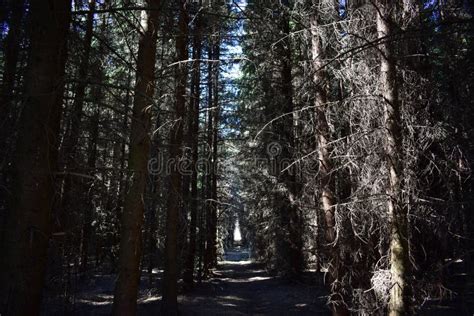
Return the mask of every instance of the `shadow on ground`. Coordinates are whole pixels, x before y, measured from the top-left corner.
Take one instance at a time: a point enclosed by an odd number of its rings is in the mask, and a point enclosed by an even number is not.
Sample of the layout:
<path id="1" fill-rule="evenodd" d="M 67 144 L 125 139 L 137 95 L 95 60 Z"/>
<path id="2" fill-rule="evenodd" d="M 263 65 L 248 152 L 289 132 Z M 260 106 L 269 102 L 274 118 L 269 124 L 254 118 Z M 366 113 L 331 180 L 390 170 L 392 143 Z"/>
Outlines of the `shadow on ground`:
<path id="1" fill-rule="evenodd" d="M 180 315 L 328 315 L 328 310 L 325 305 L 326 295 L 316 273 L 308 273 L 299 281 L 290 281 L 274 276 L 270 276 L 262 266 L 249 260 L 249 253 L 240 248 L 226 253 L 225 261 L 220 262 L 211 279 L 196 285 L 192 291 L 179 296 Z M 81 282 L 78 286 L 72 307 L 67 310 L 63 308 L 63 302 L 50 300 L 45 304 L 42 315 L 110 315 L 112 309 L 115 275 L 106 275 L 98 274 L 86 281 Z M 161 271 L 157 271 L 154 275 L 155 279 L 151 287 L 148 277 L 144 276 L 141 281 L 138 315 L 158 315 L 160 310 L 161 296 L 160 289 Z"/>
<path id="2" fill-rule="evenodd" d="M 319 286 L 311 285 L 301 282 L 291 282 L 275 277 L 269 276 L 260 265 L 247 261 L 236 262 L 226 261 L 219 265 L 214 278 L 196 288 L 193 292 L 180 298 L 182 315 L 293 315 L 324 315 L 328 313 L 325 303 L 324 293 Z"/>
<path id="3" fill-rule="evenodd" d="M 299 281 L 292 281 L 269 275 L 263 266 L 250 260 L 248 252 L 244 249 L 238 248 L 226 253 L 224 261 L 220 262 L 212 278 L 195 286 L 193 290 L 179 296 L 179 315 L 331 315 L 326 305 L 327 291 L 321 279 L 321 275 L 315 272 L 305 272 Z M 65 304 L 62 300 L 47 297 L 41 315 L 111 315 L 113 299 L 113 291 L 116 275 L 97 274 L 87 280 L 78 283 L 72 302 Z M 450 277 L 450 287 L 458 293 L 453 298 L 440 301 L 428 301 L 415 313 L 419 315 L 459 316 L 466 315 L 474 315 L 473 291 L 474 285 L 469 274 L 463 273 L 468 270 L 462 265 L 463 261 L 456 261 L 455 270 Z M 150 281 L 148 275 L 143 273 L 139 295 L 138 310 L 138 315 L 160 315 L 161 299 L 161 270 L 155 270 Z"/>

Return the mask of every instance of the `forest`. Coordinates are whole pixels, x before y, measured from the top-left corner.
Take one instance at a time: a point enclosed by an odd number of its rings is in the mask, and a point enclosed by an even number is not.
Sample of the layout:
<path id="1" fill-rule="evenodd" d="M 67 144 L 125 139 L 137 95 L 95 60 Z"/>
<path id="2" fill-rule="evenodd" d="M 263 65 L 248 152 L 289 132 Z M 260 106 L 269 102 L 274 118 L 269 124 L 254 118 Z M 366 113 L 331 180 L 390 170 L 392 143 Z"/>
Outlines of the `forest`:
<path id="1" fill-rule="evenodd" d="M 296 315 L 474 315 L 474 3 L 465 0 L 0 0 L 0 316 L 65 315 Z"/>

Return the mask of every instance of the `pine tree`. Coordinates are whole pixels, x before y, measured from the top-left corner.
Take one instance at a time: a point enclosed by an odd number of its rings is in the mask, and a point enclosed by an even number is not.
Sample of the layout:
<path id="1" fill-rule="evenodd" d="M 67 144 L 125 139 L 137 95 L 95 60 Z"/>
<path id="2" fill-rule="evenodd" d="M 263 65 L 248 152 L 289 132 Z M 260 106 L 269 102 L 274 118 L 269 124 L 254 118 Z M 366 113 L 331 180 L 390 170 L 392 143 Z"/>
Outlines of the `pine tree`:
<path id="1" fill-rule="evenodd" d="M 165 259 L 163 287 L 163 312 L 169 315 L 175 315 L 178 313 L 177 299 L 178 263 L 178 216 L 181 210 L 181 203 L 180 198 L 182 186 L 182 181 L 180 169 L 178 168 L 181 157 L 182 144 L 183 140 L 183 127 L 187 112 L 185 108 L 186 98 L 187 66 L 186 62 L 188 58 L 187 54 L 188 18 L 188 13 L 185 6 L 185 1 L 180 0 L 179 5 L 179 31 L 176 41 L 177 63 L 175 72 L 177 81 L 175 95 L 176 99 L 175 104 L 174 122 L 173 127 L 170 132 L 170 158 L 174 160 L 174 165 L 170 175 L 170 190 L 167 201 L 166 232 Z"/>
<path id="2" fill-rule="evenodd" d="M 142 246 L 142 230 L 144 210 L 144 196 L 148 171 L 148 162 L 150 143 L 150 136 L 151 114 L 150 107 L 153 103 L 154 95 L 154 85 L 158 24 L 160 0 L 147 0 L 148 11 L 143 9 L 141 19 L 135 90 L 132 119 L 128 168 L 131 181 L 128 192 L 125 198 L 124 207 L 121 220 L 121 234 L 118 279 L 115 289 L 113 315 L 132 315 L 136 313 L 137 296 L 140 277 L 140 265 Z"/>
<path id="3" fill-rule="evenodd" d="M 47 261 L 47 252 L 50 233 L 50 219 L 54 196 L 54 176 L 57 171 L 57 158 L 59 127 L 61 115 L 61 106 L 63 99 L 67 36 L 70 17 L 71 3 L 67 0 L 49 0 L 46 4 L 42 1 L 30 1 L 30 22 L 31 32 L 28 68 L 25 86 L 23 109 L 20 119 L 21 124 L 19 129 L 12 176 L 13 182 L 4 234 L 2 240 L 3 257 L 1 267 L 1 293 L 2 314 L 11 315 L 38 315 Z"/>

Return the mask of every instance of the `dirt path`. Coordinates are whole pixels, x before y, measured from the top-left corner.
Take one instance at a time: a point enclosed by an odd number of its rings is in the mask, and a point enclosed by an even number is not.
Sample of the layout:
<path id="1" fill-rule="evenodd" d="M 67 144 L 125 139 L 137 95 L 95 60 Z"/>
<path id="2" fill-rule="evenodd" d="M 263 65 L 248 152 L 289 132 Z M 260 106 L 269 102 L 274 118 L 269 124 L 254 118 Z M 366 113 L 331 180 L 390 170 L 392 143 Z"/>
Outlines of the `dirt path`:
<path id="1" fill-rule="evenodd" d="M 289 281 L 269 275 L 261 266 L 249 260 L 249 256 L 245 249 L 236 249 L 226 253 L 226 261 L 220 263 L 212 279 L 196 287 L 192 292 L 180 297 L 181 312 L 185 315 L 289 315 L 293 314 L 304 315 L 324 315 L 328 313 L 325 303 L 324 293 L 318 284 L 316 274 L 307 273 L 301 281 Z"/>
<path id="2" fill-rule="evenodd" d="M 261 265 L 248 260 L 248 253 L 242 249 L 237 249 L 226 254 L 226 260 L 220 263 L 214 273 L 214 277 L 196 286 L 192 291 L 179 296 L 179 310 L 181 315 L 323 315 L 329 315 L 327 307 L 325 306 L 326 294 L 316 273 L 306 273 L 300 281 L 288 281 L 268 274 Z M 98 274 L 79 286 L 74 306 L 65 314 L 72 315 L 110 315 L 112 309 L 114 280 L 115 276 Z M 161 288 L 159 273 L 153 288 L 146 287 L 148 283 L 145 277 L 142 278 L 139 298 L 138 315 L 160 315 L 161 294 L 159 289 Z M 47 315 L 64 315 L 65 311 L 59 306 L 52 304 L 47 304 L 42 314 Z"/>
<path id="3" fill-rule="evenodd" d="M 320 287 L 299 282 L 290 282 L 274 277 L 269 276 L 259 265 L 247 261 L 239 262 L 226 262 L 220 264 L 213 279 L 198 287 L 191 293 L 180 298 L 183 315 L 289 315 L 293 314 L 304 315 L 324 315 L 329 313 L 325 305 L 325 299 Z"/>
<path id="4" fill-rule="evenodd" d="M 226 253 L 225 261 L 221 262 L 214 273 L 214 277 L 196 286 L 192 291 L 179 296 L 179 307 L 180 315 L 324 315 L 330 315 L 325 303 L 327 293 L 319 274 L 306 272 L 300 281 L 290 281 L 269 275 L 262 266 L 249 260 L 248 252 L 244 249 L 236 249 Z M 108 274 L 97 274 L 78 285 L 74 304 L 66 311 L 61 301 L 53 300 L 43 306 L 42 315 L 110 315 L 112 310 L 113 290 L 116 276 Z M 138 315 L 160 315 L 161 293 L 161 271 L 156 270 L 152 287 L 144 273 L 142 277 L 138 303 Z M 470 311 L 473 305 L 463 297 L 472 298 L 471 292 L 466 291 L 472 287 L 467 287 L 465 291 L 455 288 L 460 294 L 454 300 L 443 302 L 428 302 L 416 315 L 474 315 Z"/>

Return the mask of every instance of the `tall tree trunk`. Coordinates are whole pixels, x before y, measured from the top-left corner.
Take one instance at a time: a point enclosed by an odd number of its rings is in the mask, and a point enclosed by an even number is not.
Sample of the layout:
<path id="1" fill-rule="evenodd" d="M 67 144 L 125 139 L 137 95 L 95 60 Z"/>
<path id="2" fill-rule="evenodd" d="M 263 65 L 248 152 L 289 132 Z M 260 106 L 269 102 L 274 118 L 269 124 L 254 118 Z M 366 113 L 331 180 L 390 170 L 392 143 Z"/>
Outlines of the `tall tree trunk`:
<path id="1" fill-rule="evenodd" d="M 330 280 L 333 297 L 339 300 L 343 300 L 339 293 L 340 289 L 337 285 L 340 281 L 342 274 L 338 248 L 335 244 L 336 243 L 335 212 L 334 180 L 332 175 L 333 169 L 331 160 L 329 143 L 331 140 L 330 129 L 326 117 L 328 98 L 328 80 L 326 71 L 324 68 L 324 60 L 326 56 L 319 32 L 321 32 L 319 11 L 323 1 L 313 0 L 313 5 L 310 23 L 311 29 L 313 78 L 315 86 L 315 95 L 314 100 L 316 123 L 316 135 L 319 164 L 319 170 L 320 184 L 319 188 L 320 194 L 319 200 L 324 215 L 325 225 L 325 240 L 329 247 L 330 259 Z M 350 315 L 347 309 L 343 302 L 335 301 L 332 305 L 332 311 L 333 315 Z"/>
<path id="2" fill-rule="evenodd" d="M 188 250 L 183 278 L 184 282 L 191 288 L 193 284 L 195 260 L 196 246 L 197 216 L 198 181 L 197 162 L 198 162 L 199 126 L 200 93 L 201 73 L 200 61 L 202 52 L 201 35 L 201 17 L 197 15 L 193 44 L 193 69 L 191 87 L 191 97 L 189 117 L 192 119 L 188 121 L 190 126 L 188 138 L 192 153 L 191 172 L 192 170 L 190 186 L 191 191 L 189 205 L 189 210 L 191 218 L 189 227 Z"/>
<path id="3" fill-rule="evenodd" d="M 401 183 L 402 171 L 402 143 L 400 109 L 400 103 L 398 97 L 398 91 L 393 43 L 390 38 L 393 34 L 395 6 L 386 0 L 378 0 L 377 5 L 377 28 L 378 36 L 382 42 L 379 47 L 380 53 L 380 81 L 382 96 L 384 104 L 385 136 L 385 151 L 389 177 L 387 186 L 388 204 L 388 214 L 391 228 L 390 237 L 390 270 L 393 283 L 390 290 L 389 315 L 393 316 L 400 315 L 405 315 L 409 313 L 407 275 L 409 271 L 408 244 L 408 230 L 407 211 L 403 204 Z"/>
<path id="4" fill-rule="evenodd" d="M 163 312 L 169 315 L 176 315 L 178 311 L 177 308 L 177 283 L 178 273 L 177 262 L 178 224 L 180 209 L 180 194 L 182 191 L 182 183 L 181 174 L 177 167 L 181 156 L 181 150 L 183 138 L 183 127 L 186 116 L 185 104 L 186 84 L 187 80 L 186 63 L 178 63 L 176 72 L 177 88 L 176 86 L 175 122 L 170 133 L 170 158 L 174 160 L 176 165 L 171 172 L 170 177 L 170 191 L 168 195 L 167 206 L 166 230 L 164 275 L 163 286 Z M 176 40 L 176 44 L 177 58 L 178 62 L 187 60 L 187 37 L 188 19 L 185 0 L 179 0 L 179 33 Z"/>
<path id="5" fill-rule="evenodd" d="M 212 253 L 211 251 L 212 267 L 217 267 L 217 238 L 218 202 L 217 187 L 218 165 L 218 148 L 219 126 L 220 116 L 219 83 L 220 64 L 218 61 L 215 65 L 213 72 L 213 87 L 214 91 L 213 108 L 213 117 L 212 153 L 212 166 L 211 173 L 212 177 L 211 190 L 212 207 L 211 208 L 212 212 L 211 221 L 212 225 L 211 230 Z M 213 59 L 220 60 L 220 39 L 219 36 L 214 44 L 213 55 Z"/>
<path id="6" fill-rule="evenodd" d="M 274 123 L 275 133 L 279 136 L 278 143 L 271 143 L 267 149 L 267 152 L 272 160 L 272 167 L 278 180 L 286 189 L 275 191 L 275 204 L 278 227 L 276 240 L 277 246 L 277 269 L 286 276 L 291 277 L 297 276 L 301 272 L 303 267 L 302 244 L 300 219 L 298 207 L 295 202 L 298 194 L 298 186 L 296 180 L 296 173 L 294 168 L 285 168 L 293 159 L 295 147 L 295 142 L 293 112 L 295 108 L 293 100 L 292 65 L 292 54 L 290 30 L 290 23 L 288 11 L 290 6 L 288 1 L 283 1 L 284 8 L 281 13 L 281 18 L 279 22 L 279 30 L 285 38 L 277 47 L 281 62 L 279 66 L 281 102 L 279 105 L 278 115 L 283 115 L 278 121 Z"/>
<path id="7" fill-rule="evenodd" d="M 87 14 L 86 29 L 84 40 L 84 50 L 78 72 L 78 80 L 75 93 L 71 116 L 69 119 L 66 131 L 68 134 L 65 138 L 63 148 L 63 152 L 66 168 L 71 168 L 75 161 L 75 156 L 80 133 L 82 116 L 85 97 L 85 93 L 88 82 L 91 46 L 92 46 L 93 26 L 94 22 L 95 0 L 89 0 L 89 13 Z"/>
<path id="8" fill-rule="evenodd" d="M 136 315 L 136 308 L 138 288 L 140 277 L 140 263 L 142 247 L 142 239 L 141 232 L 143 223 L 144 207 L 144 196 L 146 185 L 150 139 L 151 112 L 150 107 L 153 102 L 157 39 L 158 23 L 160 0 L 147 0 L 146 5 L 152 10 L 143 10 L 141 17 L 140 34 L 138 54 L 135 91 L 132 118 L 128 169 L 131 179 L 129 190 L 125 198 L 125 202 L 121 220 L 121 232 L 118 280 L 115 288 L 113 310 L 113 315 Z"/>
<path id="9" fill-rule="evenodd" d="M 205 246 L 207 230 L 206 229 L 206 211 L 207 189 L 207 180 L 208 178 L 206 172 L 202 172 L 201 177 L 201 191 L 200 189 L 201 200 L 205 203 L 201 203 L 201 207 L 198 213 L 198 228 L 199 232 L 198 245 L 199 246 L 198 253 L 198 266 L 197 279 L 198 283 L 201 283 L 205 273 Z M 206 151 L 207 145 L 202 145 L 202 151 L 204 156 L 208 157 L 208 152 Z M 206 119 L 203 126 L 205 126 L 208 124 Z"/>
<path id="10" fill-rule="evenodd" d="M 148 259 L 148 274 L 149 284 L 152 285 L 153 279 L 153 269 L 156 263 L 156 257 L 157 243 L 156 232 L 158 228 L 157 215 L 157 207 L 160 189 L 160 175 L 150 171 L 150 174 L 147 185 L 151 199 L 148 206 L 145 218 L 146 220 L 146 243 L 145 247 L 147 251 Z M 158 113 L 156 118 L 151 147 L 151 158 L 160 161 L 160 150 L 161 146 L 160 141 L 160 137 L 158 134 L 161 124 L 160 114 Z M 159 89 L 158 98 L 161 96 L 161 89 Z"/>
<path id="11" fill-rule="evenodd" d="M 87 269 L 89 253 L 89 245 L 91 240 L 92 234 L 93 208 L 94 208 L 91 197 L 87 196 L 88 187 L 94 186 L 92 182 L 88 182 L 88 186 L 84 188 L 84 196 L 88 202 L 86 204 L 84 208 L 84 215 L 81 238 L 80 259 L 80 272 L 84 273 Z M 90 125 L 90 133 L 91 133 L 88 145 L 88 152 L 87 165 L 89 174 L 93 175 L 96 167 L 97 155 L 97 146 L 99 137 L 100 105 L 99 105 L 103 97 L 101 85 L 98 85 L 94 87 L 92 94 L 94 100 L 98 103 Z M 98 74 L 96 77 L 99 83 L 103 79 L 102 70 L 99 66 L 98 71 L 97 69 Z"/>
<path id="12" fill-rule="evenodd" d="M 89 11 L 86 22 L 86 31 L 84 39 L 84 49 L 81 62 L 78 71 L 78 82 L 76 88 L 74 100 L 72 107 L 72 112 L 67 123 L 66 133 L 61 154 L 66 174 L 65 174 L 62 200 L 60 201 L 59 220 L 59 231 L 66 232 L 66 238 L 63 247 L 67 255 L 70 255 L 78 245 L 78 239 L 75 235 L 73 230 L 74 220 L 79 212 L 85 207 L 82 202 L 84 183 L 83 179 L 70 174 L 78 171 L 85 165 L 78 162 L 76 158 L 77 151 L 81 130 L 81 125 L 86 88 L 88 79 L 90 54 L 92 43 L 93 28 L 95 4 L 95 0 L 89 1 Z M 71 246 L 70 253 L 66 250 Z"/>
<path id="13" fill-rule="evenodd" d="M 57 165 L 58 138 L 64 87 L 64 73 L 67 50 L 66 45 L 70 18 L 71 4 L 69 0 L 32 0 L 30 4 L 31 45 L 26 80 L 24 101 L 13 169 L 13 188 L 7 216 L 6 229 L 3 241 L 2 263 L 0 269 L 0 304 L 2 304 L 2 315 L 38 315 L 47 259 L 47 251 L 50 232 L 50 220 L 54 191 L 54 175 Z"/>
<path id="14" fill-rule="evenodd" d="M 148 212 L 146 215 L 147 225 L 147 233 L 146 248 L 148 252 L 148 280 L 151 287 L 153 280 L 153 269 L 157 262 L 157 247 L 158 239 L 157 241 L 158 220 L 157 216 L 158 210 L 157 208 L 159 199 L 161 198 L 160 190 L 161 180 L 160 174 L 156 174 L 156 172 L 150 172 L 149 181 L 148 185 L 150 189 L 152 197 Z M 155 121 L 151 147 L 151 159 L 154 159 L 160 162 L 163 154 L 160 150 L 162 146 L 161 143 L 161 138 L 159 134 L 161 124 L 161 113 L 158 111 Z M 164 60 L 164 54 L 166 47 L 166 43 L 169 39 L 165 36 L 162 36 L 161 41 L 161 47 L 159 55 L 159 60 Z M 160 99 L 163 95 L 164 88 L 160 85 L 157 92 L 157 98 Z"/>
<path id="15" fill-rule="evenodd" d="M 114 214 L 113 221 L 119 224 L 123 209 L 124 201 L 126 197 L 126 192 L 128 192 L 129 183 L 128 182 L 129 176 L 127 172 L 128 160 L 128 155 L 130 148 L 127 147 L 129 137 L 122 139 L 121 146 L 119 174 L 119 189 L 118 187 L 117 205 Z M 128 89 L 125 96 L 125 107 L 121 125 L 123 130 L 126 131 L 129 129 L 129 125 L 130 113 L 133 107 L 127 106 L 131 103 L 132 93 Z M 111 246 L 114 246 L 120 243 L 120 229 L 118 229 L 113 231 L 111 238 Z M 110 251 L 110 265 L 113 273 L 116 268 L 116 257 L 114 253 Z M 127 78 L 127 86 L 131 85 L 133 75 L 131 71 L 128 71 Z"/>
<path id="16" fill-rule="evenodd" d="M 207 71 L 208 75 L 207 90 L 208 94 L 207 107 L 208 105 L 207 114 L 207 149 L 210 151 L 206 153 L 209 160 L 209 169 L 205 175 L 205 210 L 204 214 L 205 220 L 205 247 L 203 271 L 203 276 L 207 277 L 211 269 L 212 255 L 212 209 L 213 205 L 212 196 L 212 172 L 213 164 L 212 160 L 213 154 L 212 155 L 213 141 L 212 142 L 213 134 L 213 120 L 214 122 L 213 107 L 214 92 L 213 85 L 213 71 L 214 67 L 212 62 L 209 62 Z M 214 45 L 209 43 L 208 52 L 208 59 L 213 61 L 214 57 L 213 51 Z"/>
<path id="17" fill-rule="evenodd" d="M 11 117 L 12 111 L 12 106 L 15 84 L 15 78 L 17 71 L 17 67 L 20 49 L 21 37 L 21 32 L 22 22 L 25 10 L 25 0 L 14 1 L 10 0 L 9 7 L 11 9 L 10 16 L 8 23 L 9 30 L 5 40 L 5 49 L 2 85 L 0 89 L 0 150 L 3 154 L 2 160 L 0 162 L 0 170 L 2 170 L 9 157 L 9 148 L 9 139 L 13 133 L 11 131 L 13 124 L 16 118 Z"/>

